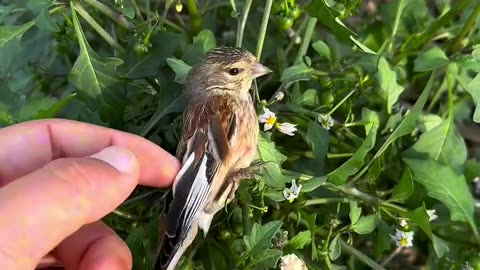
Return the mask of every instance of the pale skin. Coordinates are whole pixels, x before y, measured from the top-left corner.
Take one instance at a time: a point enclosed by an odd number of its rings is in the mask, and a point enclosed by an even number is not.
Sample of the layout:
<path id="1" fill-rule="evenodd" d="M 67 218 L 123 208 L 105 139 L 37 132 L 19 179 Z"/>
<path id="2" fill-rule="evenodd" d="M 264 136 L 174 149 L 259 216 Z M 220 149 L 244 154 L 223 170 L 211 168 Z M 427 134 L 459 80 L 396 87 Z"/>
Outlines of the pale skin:
<path id="1" fill-rule="evenodd" d="M 138 136 L 110 129 L 78 122 L 58 119 L 51 119 L 23 123 L 0 129 L 0 269 L 24 270 L 37 268 L 60 263 L 67 269 L 79 270 L 122 269 L 132 269 L 132 256 L 126 244 L 106 225 L 99 220 L 120 205 L 130 194 L 137 185 L 157 187 L 169 187 L 180 167 L 178 160 L 156 145 Z"/>

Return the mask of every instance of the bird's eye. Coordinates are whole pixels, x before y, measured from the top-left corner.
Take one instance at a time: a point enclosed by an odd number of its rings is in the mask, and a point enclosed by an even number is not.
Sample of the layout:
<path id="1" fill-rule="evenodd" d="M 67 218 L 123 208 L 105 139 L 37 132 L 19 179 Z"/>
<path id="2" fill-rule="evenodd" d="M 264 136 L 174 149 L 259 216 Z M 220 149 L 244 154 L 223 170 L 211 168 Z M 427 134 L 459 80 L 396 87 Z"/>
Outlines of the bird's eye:
<path id="1" fill-rule="evenodd" d="M 234 76 L 240 73 L 240 70 L 237 68 L 230 68 L 228 71 L 229 74 L 233 76 Z"/>

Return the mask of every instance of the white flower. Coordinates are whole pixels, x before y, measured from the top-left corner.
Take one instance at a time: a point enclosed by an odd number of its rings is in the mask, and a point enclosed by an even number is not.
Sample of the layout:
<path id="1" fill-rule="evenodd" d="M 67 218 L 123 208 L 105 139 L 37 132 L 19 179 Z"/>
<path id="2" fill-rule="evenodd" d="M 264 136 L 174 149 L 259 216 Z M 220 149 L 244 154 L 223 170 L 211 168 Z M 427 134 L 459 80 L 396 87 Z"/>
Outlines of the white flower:
<path id="1" fill-rule="evenodd" d="M 289 255 L 282 256 L 281 259 L 280 266 L 280 270 L 308 270 L 308 269 L 305 264 L 299 257 L 294 254 L 287 254 Z"/>
<path id="2" fill-rule="evenodd" d="M 328 114 L 319 114 L 318 116 L 318 120 L 324 129 L 325 128 L 326 130 L 330 130 L 330 128 L 334 125 L 334 121 L 332 117 Z"/>
<path id="3" fill-rule="evenodd" d="M 395 235 L 390 235 L 390 236 L 397 246 L 398 247 L 409 247 L 413 246 L 413 240 L 414 232 L 412 231 L 404 231 L 397 229 Z"/>
<path id="4" fill-rule="evenodd" d="M 399 225 L 404 228 L 407 226 L 408 226 L 408 224 L 406 220 L 405 219 L 401 219 Z"/>
<path id="5" fill-rule="evenodd" d="M 430 210 L 426 210 L 429 217 L 429 221 L 432 221 L 438 218 L 438 216 L 436 214 L 436 210 L 434 209 Z"/>
<path id="6" fill-rule="evenodd" d="M 287 122 L 284 123 L 281 123 L 277 125 L 276 126 L 279 131 L 285 134 L 290 136 L 294 136 L 295 134 L 293 133 L 297 131 L 296 124 L 292 124 Z"/>
<path id="7" fill-rule="evenodd" d="M 283 93 L 285 92 L 279 91 L 281 92 L 277 92 L 274 97 L 276 101 L 280 101 L 283 100 L 285 94 Z"/>
<path id="8" fill-rule="evenodd" d="M 264 127 L 264 131 L 270 130 L 274 125 L 275 124 L 277 119 L 275 113 L 269 110 L 268 108 L 264 107 L 263 110 L 264 110 L 264 114 L 260 115 L 259 118 L 260 123 L 265 123 Z"/>
<path id="9" fill-rule="evenodd" d="M 286 188 L 283 190 L 283 194 L 284 198 L 290 202 L 290 203 L 294 202 L 292 201 L 297 198 L 301 190 L 302 186 L 301 184 L 299 185 L 298 186 L 294 178 L 291 182 L 292 184 L 290 188 Z"/>

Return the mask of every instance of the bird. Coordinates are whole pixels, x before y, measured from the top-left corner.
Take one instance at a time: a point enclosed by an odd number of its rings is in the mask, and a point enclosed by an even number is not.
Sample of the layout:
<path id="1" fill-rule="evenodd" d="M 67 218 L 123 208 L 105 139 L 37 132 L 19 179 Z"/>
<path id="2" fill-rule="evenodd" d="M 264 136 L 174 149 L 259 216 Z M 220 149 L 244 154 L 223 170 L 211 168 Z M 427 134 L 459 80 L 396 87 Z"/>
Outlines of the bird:
<path id="1" fill-rule="evenodd" d="M 196 237 L 199 229 L 203 231 L 203 235 L 206 236 L 214 215 L 233 199 L 240 181 L 251 173 L 252 169 L 251 165 L 256 156 L 259 127 L 253 98 L 250 92 L 253 80 L 273 71 L 261 64 L 253 54 L 244 48 L 223 46 L 211 49 L 188 72 L 184 86 L 184 94 L 187 99 L 182 134 L 175 154 L 182 164 L 171 189 L 168 208 L 164 217 L 159 250 L 155 266 L 155 270 L 174 270 L 184 253 Z"/>

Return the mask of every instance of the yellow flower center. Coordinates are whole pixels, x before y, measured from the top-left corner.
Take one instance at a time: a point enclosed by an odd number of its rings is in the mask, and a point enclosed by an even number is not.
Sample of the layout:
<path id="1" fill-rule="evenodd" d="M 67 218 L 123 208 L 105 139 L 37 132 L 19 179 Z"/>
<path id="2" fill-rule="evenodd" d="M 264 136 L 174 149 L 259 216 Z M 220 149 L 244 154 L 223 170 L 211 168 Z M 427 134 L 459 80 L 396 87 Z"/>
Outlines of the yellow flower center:
<path id="1" fill-rule="evenodd" d="M 273 116 L 269 117 L 266 121 L 267 126 L 268 125 L 272 125 L 273 127 L 273 125 L 276 121 L 276 117 L 271 117 Z"/>
<path id="2" fill-rule="evenodd" d="M 408 242 L 406 238 L 401 238 L 400 240 L 400 244 L 402 247 L 406 247 L 408 244 Z"/>

